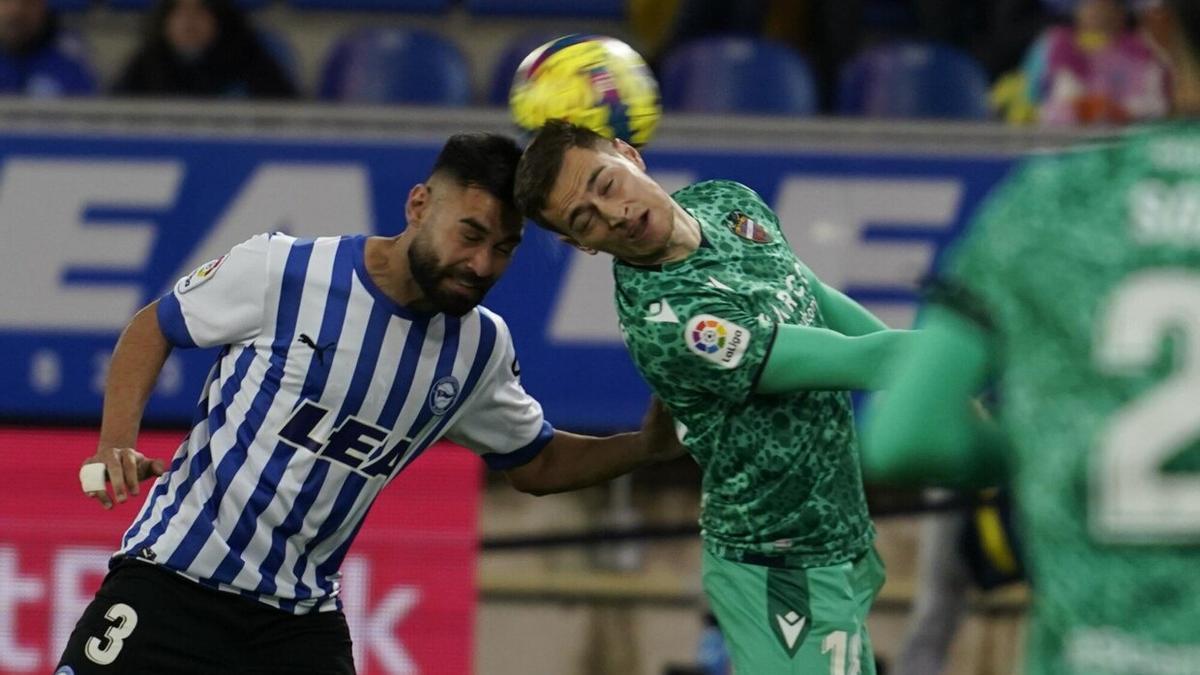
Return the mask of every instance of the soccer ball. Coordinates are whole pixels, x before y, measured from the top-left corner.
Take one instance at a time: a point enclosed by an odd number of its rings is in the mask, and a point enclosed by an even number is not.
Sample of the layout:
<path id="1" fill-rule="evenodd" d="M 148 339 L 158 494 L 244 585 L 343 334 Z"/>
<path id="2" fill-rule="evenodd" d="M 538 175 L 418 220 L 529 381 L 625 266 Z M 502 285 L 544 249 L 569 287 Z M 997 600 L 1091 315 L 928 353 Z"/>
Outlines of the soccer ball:
<path id="1" fill-rule="evenodd" d="M 552 40 L 532 51 L 518 67 L 510 92 L 510 109 L 517 126 L 532 134 L 548 120 L 563 119 L 587 127 L 608 138 L 619 138 L 637 146 L 647 144 L 662 116 L 657 82 L 642 57 L 628 45 L 619 40 L 604 36 L 572 34 Z"/>

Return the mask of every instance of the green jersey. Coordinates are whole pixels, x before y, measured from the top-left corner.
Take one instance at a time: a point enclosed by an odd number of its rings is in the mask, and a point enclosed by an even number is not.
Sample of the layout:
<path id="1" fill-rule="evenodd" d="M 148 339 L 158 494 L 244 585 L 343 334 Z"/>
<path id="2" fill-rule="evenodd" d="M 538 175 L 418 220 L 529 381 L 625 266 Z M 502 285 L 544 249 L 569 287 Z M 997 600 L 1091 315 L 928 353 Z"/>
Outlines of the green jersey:
<path id="1" fill-rule="evenodd" d="M 685 430 L 683 441 L 703 470 L 701 524 L 705 545 L 715 556 L 748 561 L 771 555 L 773 564 L 804 568 L 837 564 L 857 558 L 869 547 L 874 534 L 866 508 L 849 394 L 843 391 L 811 391 L 786 395 L 755 395 L 755 384 L 768 356 L 777 323 L 825 327 L 813 288 L 820 281 L 794 256 L 779 227 L 777 217 L 755 192 L 735 182 L 715 181 L 692 185 L 672 196 L 700 222 L 703 244 L 684 260 L 657 267 L 639 267 L 614 263 L 618 315 L 626 345 L 640 372 Z"/>
<path id="2" fill-rule="evenodd" d="M 983 325 L 992 337 L 997 363 L 1002 423 L 1013 444 L 1013 481 L 1036 600 L 1030 647 L 1031 674 L 1200 674 L 1200 414 L 1200 128 L 1169 127 L 1137 133 L 1119 143 L 1031 161 L 995 196 L 949 262 L 946 304 Z"/>

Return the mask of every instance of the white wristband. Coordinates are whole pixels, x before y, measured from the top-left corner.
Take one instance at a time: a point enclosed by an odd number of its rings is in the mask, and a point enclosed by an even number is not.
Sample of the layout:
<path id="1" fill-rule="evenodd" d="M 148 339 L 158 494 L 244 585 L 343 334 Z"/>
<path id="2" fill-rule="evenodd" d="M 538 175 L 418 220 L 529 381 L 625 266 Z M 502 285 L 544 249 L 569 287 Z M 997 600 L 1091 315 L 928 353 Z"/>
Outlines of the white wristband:
<path id="1" fill-rule="evenodd" d="M 88 463 L 80 467 L 79 476 L 83 492 L 87 493 L 105 490 L 106 466 L 101 463 Z"/>

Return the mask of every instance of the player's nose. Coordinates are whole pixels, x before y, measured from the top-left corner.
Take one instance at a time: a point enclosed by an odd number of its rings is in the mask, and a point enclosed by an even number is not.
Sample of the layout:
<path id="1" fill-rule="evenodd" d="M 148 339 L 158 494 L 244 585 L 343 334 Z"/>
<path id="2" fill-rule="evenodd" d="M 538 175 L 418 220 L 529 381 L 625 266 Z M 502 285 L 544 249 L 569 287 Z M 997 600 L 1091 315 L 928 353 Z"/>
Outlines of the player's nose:
<path id="1" fill-rule="evenodd" d="M 499 258 L 490 247 L 480 247 L 474 251 L 467 261 L 467 267 L 474 275 L 483 279 L 491 279 L 496 273 Z"/>
<path id="2" fill-rule="evenodd" d="M 628 223 L 629 215 L 632 211 L 631 205 L 627 203 L 616 203 L 614 202 L 607 205 L 607 207 L 602 206 L 600 210 L 603 217 L 610 227 L 615 229 L 625 227 Z"/>

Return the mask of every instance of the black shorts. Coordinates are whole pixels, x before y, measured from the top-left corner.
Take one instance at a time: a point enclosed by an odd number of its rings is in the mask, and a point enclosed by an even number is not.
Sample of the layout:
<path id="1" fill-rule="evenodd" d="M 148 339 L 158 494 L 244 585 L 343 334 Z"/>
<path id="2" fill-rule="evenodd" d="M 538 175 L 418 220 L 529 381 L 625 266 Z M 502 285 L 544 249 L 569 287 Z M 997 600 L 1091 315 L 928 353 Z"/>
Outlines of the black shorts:
<path id="1" fill-rule="evenodd" d="M 133 559 L 123 559 L 114 566 L 72 632 L 56 673 L 79 675 L 193 674 L 198 675 L 282 675 L 287 674 L 350 675 L 354 674 L 351 640 L 345 617 L 340 611 L 295 615 L 234 594 L 209 589 L 155 565 Z"/>

